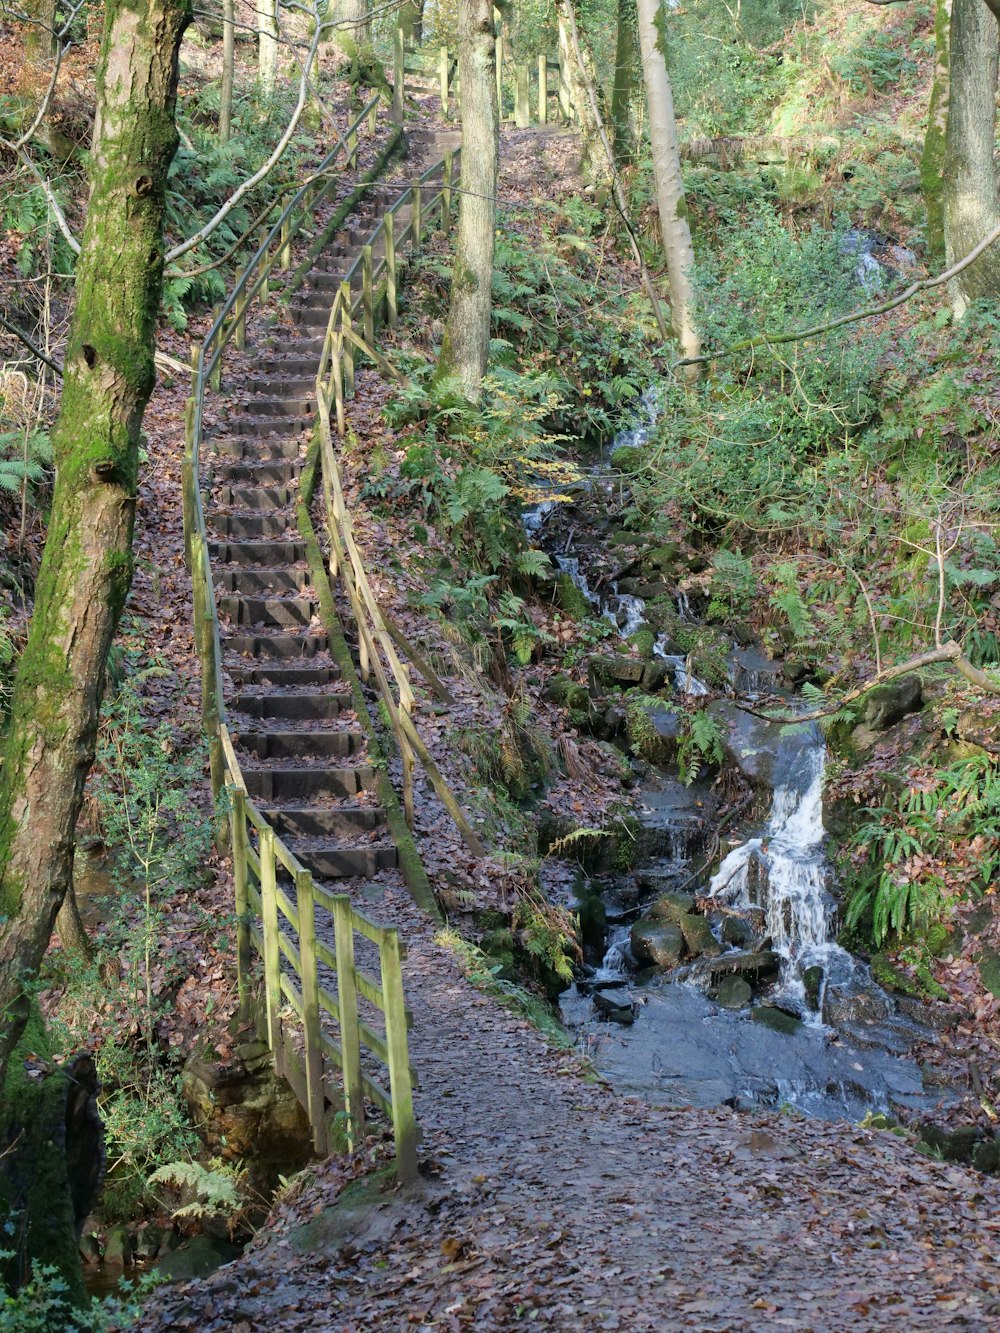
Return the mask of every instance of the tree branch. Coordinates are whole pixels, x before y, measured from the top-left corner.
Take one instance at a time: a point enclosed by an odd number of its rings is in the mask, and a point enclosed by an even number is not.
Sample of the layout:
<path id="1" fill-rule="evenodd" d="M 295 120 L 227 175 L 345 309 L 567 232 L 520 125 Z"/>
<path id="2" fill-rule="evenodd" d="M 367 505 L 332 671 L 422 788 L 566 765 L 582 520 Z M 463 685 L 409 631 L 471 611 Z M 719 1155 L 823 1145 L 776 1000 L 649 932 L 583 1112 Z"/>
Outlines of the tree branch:
<path id="1" fill-rule="evenodd" d="M 812 338 L 855 322 L 885 314 L 903 304 L 920 292 L 946 284 L 969 266 L 1000 238 L 1000 225 L 994 228 L 965 256 L 939 275 L 917 281 L 896 297 L 886 302 L 839 317 L 831 321 L 794 332 L 764 333 L 731 345 L 718 351 L 678 360 L 674 364 L 675 368 L 706 363 L 759 347 L 789 343 Z"/>
<path id="2" fill-rule="evenodd" d="M 4 317 L 0 315 L 0 326 L 15 337 L 31 352 L 33 356 L 51 369 L 58 375 L 62 375 L 62 367 L 34 344 L 19 328 L 7 321 Z"/>

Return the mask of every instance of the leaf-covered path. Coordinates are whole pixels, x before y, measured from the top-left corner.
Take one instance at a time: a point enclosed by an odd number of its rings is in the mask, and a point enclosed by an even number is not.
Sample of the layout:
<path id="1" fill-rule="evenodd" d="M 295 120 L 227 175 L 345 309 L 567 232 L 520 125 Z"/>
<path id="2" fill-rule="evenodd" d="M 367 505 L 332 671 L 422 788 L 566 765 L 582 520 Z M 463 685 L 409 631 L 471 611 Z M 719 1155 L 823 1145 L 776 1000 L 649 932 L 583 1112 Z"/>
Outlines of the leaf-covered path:
<path id="1" fill-rule="evenodd" d="M 397 921 L 410 945 L 406 982 L 415 1017 L 411 1051 L 422 1078 L 417 1110 L 424 1128 L 425 1178 L 413 1189 L 361 1210 L 339 1226 L 325 1210 L 339 1184 L 320 1176 L 308 1193 L 283 1210 L 249 1255 L 205 1282 L 168 1290 L 154 1301 L 149 1328 L 184 1330 L 393 1330 L 407 1327 L 707 1330 L 793 1329 L 802 1333 L 1000 1328 L 1000 1189 L 993 1180 L 922 1157 L 891 1135 L 788 1116 L 754 1116 L 698 1110 L 654 1111 L 586 1079 L 574 1057 L 550 1048 L 533 1028 L 473 989 L 404 891 L 389 888 L 379 910 Z"/>

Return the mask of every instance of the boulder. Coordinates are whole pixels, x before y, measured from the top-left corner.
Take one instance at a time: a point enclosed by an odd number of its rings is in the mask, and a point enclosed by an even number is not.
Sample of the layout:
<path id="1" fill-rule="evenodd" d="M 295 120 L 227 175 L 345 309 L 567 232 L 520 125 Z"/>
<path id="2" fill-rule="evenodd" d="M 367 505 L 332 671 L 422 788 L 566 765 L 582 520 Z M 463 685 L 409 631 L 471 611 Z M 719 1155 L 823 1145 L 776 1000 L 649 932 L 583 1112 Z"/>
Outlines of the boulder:
<path id="1" fill-rule="evenodd" d="M 684 719 L 681 714 L 665 708 L 644 705 L 639 707 L 632 706 L 627 713 L 626 728 L 630 744 L 634 752 L 651 763 L 659 765 L 669 764 L 676 758 L 679 739 L 684 726 Z"/>
<path id="2" fill-rule="evenodd" d="M 694 957 L 705 955 L 710 956 L 718 956 L 721 952 L 721 947 L 713 935 L 708 920 L 703 915 L 688 914 L 681 917 L 677 923 L 680 927 L 688 955 Z"/>
<path id="3" fill-rule="evenodd" d="M 775 1031 L 788 1035 L 795 1035 L 803 1026 L 801 1020 L 782 1010 L 770 1005 L 762 1005 L 753 1009 L 751 1013 L 751 1019 Z"/>
<path id="4" fill-rule="evenodd" d="M 656 900 L 649 909 L 648 915 L 658 921 L 667 921 L 679 924 L 682 918 L 693 912 L 694 908 L 694 895 L 677 892 L 670 892 L 663 895 Z"/>
<path id="5" fill-rule="evenodd" d="M 824 975 L 823 968 L 817 964 L 805 969 L 803 973 L 803 983 L 807 1002 L 812 1010 L 819 1012 L 820 1004 L 820 997 Z"/>
<path id="6" fill-rule="evenodd" d="M 723 978 L 717 990 L 716 999 L 717 1003 L 724 1008 L 735 1010 L 742 1009 L 749 1005 L 753 994 L 751 986 L 741 977 L 736 975 L 730 975 Z"/>
<path id="7" fill-rule="evenodd" d="M 840 989 L 830 986 L 827 990 L 824 1005 L 824 1020 L 831 1025 L 881 1022 L 891 1013 L 891 1003 L 883 993 L 869 990 Z"/>
<path id="8" fill-rule="evenodd" d="M 101 1254 L 98 1238 L 94 1233 L 85 1233 L 80 1237 L 79 1246 L 79 1251 L 82 1262 L 88 1266 L 95 1265 L 100 1262 Z"/>
<path id="9" fill-rule="evenodd" d="M 231 1262 L 242 1253 L 241 1248 L 225 1240 L 207 1235 L 199 1235 L 185 1240 L 180 1246 L 157 1263 L 156 1270 L 160 1275 L 171 1281 L 177 1281 L 208 1276 L 224 1264 Z"/>
<path id="10" fill-rule="evenodd" d="M 106 1266 L 113 1267 L 128 1268 L 132 1266 L 134 1253 L 131 1235 L 126 1227 L 118 1226 L 109 1230 L 106 1237 L 103 1259 Z"/>
<path id="11" fill-rule="evenodd" d="M 723 918 L 721 929 L 721 937 L 724 944 L 741 948 L 746 948 L 751 944 L 753 937 L 753 930 L 749 921 L 742 917 L 728 915 Z"/>
<path id="12" fill-rule="evenodd" d="M 663 968 L 672 968 L 680 963 L 684 955 L 684 936 L 677 924 L 645 919 L 634 923 L 630 935 L 630 942 L 633 954 L 639 962 Z"/>
<path id="13" fill-rule="evenodd" d="M 708 705 L 707 711 L 719 724 L 726 761 L 740 771 L 753 787 L 771 793 L 776 747 L 780 733 L 780 726 L 756 717 L 742 710 L 729 700 L 715 700 Z"/>
<path id="14" fill-rule="evenodd" d="M 137 1259 L 146 1260 L 154 1259 L 160 1251 L 164 1235 L 163 1230 L 155 1225 L 149 1225 L 142 1228 L 137 1232 L 135 1240 L 135 1254 Z"/>
<path id="15" fill-rule="evenodd" d="M 873 688 L 864 697 L 863 725 L 874 731 L 886 730 L 907 715 L 919 710 L 923 705 L 921 677 L 914 672 Z"/>
<path id="16" fill-rule="evenodd" d="M 592 996 L 594 1007 L 600 1017 L 608 1021 L 615 1022 L 621 1025 L 631 1025 L 634 1021 L 634 1007 L 628 991 L 609 989 L 595 991 Z"/>
<path id="17" fill-rule="evenodd" d="M 994 948 L 986 948 L 978 960 L 978 967 L 981 981 L 986 990 L 996 997 L 1000 998 L 1000 954 Z"/>
<path id="18" fill-rule="evenodd" d="M 646 663 L 639 659 L 622 655 L 595 655 L 590 657 L 588 664 L 588 675 L 592 688 L 608 685 L 634 685 L 641 682 Z"/>

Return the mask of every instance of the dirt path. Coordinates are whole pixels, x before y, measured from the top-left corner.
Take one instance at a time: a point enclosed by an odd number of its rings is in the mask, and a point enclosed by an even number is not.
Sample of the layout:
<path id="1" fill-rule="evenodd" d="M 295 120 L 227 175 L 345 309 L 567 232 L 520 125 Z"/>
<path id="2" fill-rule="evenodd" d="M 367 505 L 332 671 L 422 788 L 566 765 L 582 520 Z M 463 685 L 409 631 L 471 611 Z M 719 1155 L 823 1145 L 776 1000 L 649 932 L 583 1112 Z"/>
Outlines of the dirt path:
<path id="1" fill-rule="evenodd" d="M 1000 1328 L 1000 1189 L 994 1181 L 922 1157 L 891 1135 L 793 1117 L 695 1111 L 656 1112 L 584 1079 L 573 1056 L 551 1049 L 534 1029 L 473 989 L 405 894 L 391 889 L 381 906 L 409 940 L 406 983 L 415 1018 L 411 1053 L 422 1078 L 417 1111 L 424 1130 L 425 1179 L 409 1194 L 391 1197 L 351 1219 L 341 1235 L 327 1213 L 323 1176 L 255 1251 L 209 1280 L 166 1292 L 156 1299 L 150 1329 L 386 1330 L 413 1327 L 496 1329 L 521 1328 L 732 1331 L 780 1328 L 816 1332 Z"/>

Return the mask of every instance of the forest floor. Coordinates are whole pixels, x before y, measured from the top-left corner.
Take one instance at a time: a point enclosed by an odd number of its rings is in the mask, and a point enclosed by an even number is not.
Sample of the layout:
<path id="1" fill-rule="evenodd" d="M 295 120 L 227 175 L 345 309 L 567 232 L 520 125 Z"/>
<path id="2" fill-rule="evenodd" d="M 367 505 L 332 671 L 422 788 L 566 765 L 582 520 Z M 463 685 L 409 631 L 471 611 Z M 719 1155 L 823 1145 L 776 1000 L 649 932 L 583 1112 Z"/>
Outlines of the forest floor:
<path id="1" fill-rule="evenodd" d="M 661 1111 L 615 1093 L 572 1051 L 551 1045 L 532 1025 L 476 989 L 393 875 L 373 908 L 406 939 L 405 989 L 414 1015 L 410 1054 L 421 1079 L 415 1107 L 423 1131 L 421 1180 L 394 1192 L 385 1173 L 349 1180 L 365 1163 L 331 1159 L 281 1202 L 244 1257 L 206 1280 L 163 1289 L 145 1307 L 146 1330 L 367 1330 L 411 1327 L 705 1330 L 793 1329 L 800 1333 L 1000 1328 L 1000 1183 L 962 1168 L 930 1160 L 890 1133 L 784 1114 L 753 1115 L 685 1108 Z M 439 888 L 463 856 L 430 806 L 422 823 L 438 846 L 427 868 Z M 531 152 L 517 151 L 518 174 L 531 168 Z M 564 799 L 588 799 L 569 785 Z"/>

